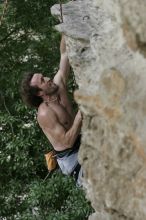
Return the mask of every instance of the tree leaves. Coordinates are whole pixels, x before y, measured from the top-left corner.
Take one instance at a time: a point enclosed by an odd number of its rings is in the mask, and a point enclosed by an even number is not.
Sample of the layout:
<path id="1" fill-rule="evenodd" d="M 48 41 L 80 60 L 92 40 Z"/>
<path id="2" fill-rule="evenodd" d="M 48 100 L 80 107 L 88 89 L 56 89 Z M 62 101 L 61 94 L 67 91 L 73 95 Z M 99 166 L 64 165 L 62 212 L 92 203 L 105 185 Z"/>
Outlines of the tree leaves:
<path id="1" fill-rule="evenodd" d="M 91 210 L 90 206 L 84 199 L 84 193 L 76 188 L 74 181 L 70 178 L 65 176 L 58 172 L 48 177 L 48 180 L 43 181 L 48 172 L 45 163 L 44 154 L 51 149 L 51 146 L 39 127 L 36 121 L 36 110 L 28 109 L 22 102 L 19 92 L 20 82 L 25 71 L 41 72 L 52 77 L 58 68 L 60 54 L 59 53 L 59 46 L 60 34 L 54 30 L 54 26 L 58 21 L 51 16 L 50 11 L 50 7 L 59 1 L 51 0 L 12 0 L 8 2 L 8 7 L 4 18 L 0 28 L 0 108 L 0 197 L 0 218 L 12 219 L 30 220 L 37 219 L 41 220 L 66 219 L 83 219 Z M 75 87 L 73 78 L 71 78 L 68 86 L 71 98 L 71 94 Z M 3 5 L 1 0 L 0 6 Z"/>

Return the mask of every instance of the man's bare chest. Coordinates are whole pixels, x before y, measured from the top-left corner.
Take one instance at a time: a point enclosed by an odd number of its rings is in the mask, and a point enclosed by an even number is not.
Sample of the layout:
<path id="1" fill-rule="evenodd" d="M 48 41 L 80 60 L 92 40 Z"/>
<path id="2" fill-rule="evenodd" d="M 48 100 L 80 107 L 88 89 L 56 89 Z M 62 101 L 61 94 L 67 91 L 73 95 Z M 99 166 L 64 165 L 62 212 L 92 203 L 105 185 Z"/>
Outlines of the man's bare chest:
<path id="1" fill-rule="evenodd" d="M 57 104 L 54 104 L 50 106 L 47 106 L 53 111 L 61 125 L 62 125 L 67 129 L 69 129 L 71 127 L 73 120 L 73 116 L 69 114 L 71 113 L 68 112 L 68 109 L 60 103 L 55 103 Z"/>

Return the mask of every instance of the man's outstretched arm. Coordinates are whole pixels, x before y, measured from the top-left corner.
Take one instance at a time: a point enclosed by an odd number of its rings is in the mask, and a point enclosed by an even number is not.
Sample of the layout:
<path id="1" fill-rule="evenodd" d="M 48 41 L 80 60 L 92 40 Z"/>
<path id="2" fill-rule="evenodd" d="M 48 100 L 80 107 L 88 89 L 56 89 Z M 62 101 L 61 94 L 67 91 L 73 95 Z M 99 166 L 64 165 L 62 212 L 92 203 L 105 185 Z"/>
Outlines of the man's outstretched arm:
<path id="1" fill-rule="evenodd" d="M 60 84 L 61 82 L 61 80 L 64 84 L 65 85 L 66 85 L 68 77 L 70 70 L 70 66 L 68 57 L 67 53 L 66 48 L 65 38 L 63 34 L 62 37 L 60 45 L 60 52 L 61 56 L 60 60 L 59 69 L 57 73 L 54 78 L 54 82 L 57 84 Z"/>

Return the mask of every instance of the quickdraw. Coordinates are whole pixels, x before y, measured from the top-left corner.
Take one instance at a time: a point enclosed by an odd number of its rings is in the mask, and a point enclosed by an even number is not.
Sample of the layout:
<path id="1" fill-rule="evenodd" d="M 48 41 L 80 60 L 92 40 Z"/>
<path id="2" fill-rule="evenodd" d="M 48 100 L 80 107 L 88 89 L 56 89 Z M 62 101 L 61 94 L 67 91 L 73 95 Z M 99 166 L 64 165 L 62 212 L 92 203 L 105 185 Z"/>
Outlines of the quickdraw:
<path id="1" fill-rule="evenodd" d="M 61 21 L 63 24 L 63 15 L 62 4 L 61 0 L 59 0 L 60 8 Z"/>

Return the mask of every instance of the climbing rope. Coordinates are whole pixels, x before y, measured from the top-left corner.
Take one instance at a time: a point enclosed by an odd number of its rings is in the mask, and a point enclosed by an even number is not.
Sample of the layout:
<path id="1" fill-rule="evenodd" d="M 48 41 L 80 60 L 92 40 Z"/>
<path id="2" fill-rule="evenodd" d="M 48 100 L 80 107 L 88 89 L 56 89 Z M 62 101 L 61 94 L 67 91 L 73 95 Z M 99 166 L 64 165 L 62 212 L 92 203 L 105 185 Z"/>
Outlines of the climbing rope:
<path id="1" fill-rule="evenodd" d="M 62 4 L 61 0 L 59 0 L 60 8 L 61 21 L 63 24 L 63 17 Z"/>

